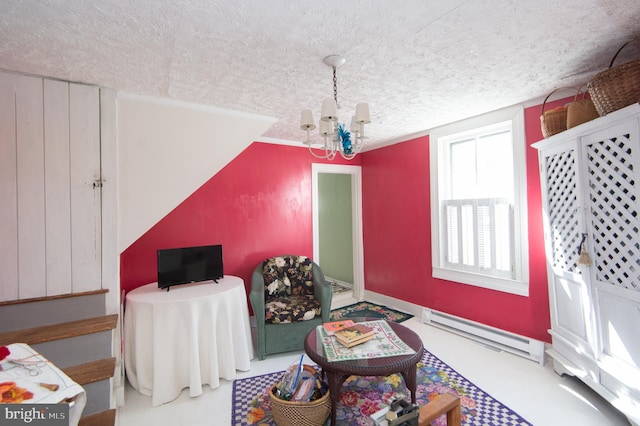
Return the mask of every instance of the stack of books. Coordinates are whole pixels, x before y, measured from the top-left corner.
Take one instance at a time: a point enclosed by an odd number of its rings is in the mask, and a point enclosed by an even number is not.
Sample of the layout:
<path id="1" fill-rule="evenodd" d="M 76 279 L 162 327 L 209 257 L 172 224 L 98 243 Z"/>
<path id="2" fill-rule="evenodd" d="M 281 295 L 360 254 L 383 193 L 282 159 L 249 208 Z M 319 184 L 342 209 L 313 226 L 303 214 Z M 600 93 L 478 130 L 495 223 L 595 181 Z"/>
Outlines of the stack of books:
<path id="1" fill-rule="evenodd" d="M 362 324 L 354 324 L 354 325 L 344 328 L 335 332 L 334 335 L 337 341 L 343 345 L 349 348 L 366 342 L 374 338 L 375 330 Z"/>

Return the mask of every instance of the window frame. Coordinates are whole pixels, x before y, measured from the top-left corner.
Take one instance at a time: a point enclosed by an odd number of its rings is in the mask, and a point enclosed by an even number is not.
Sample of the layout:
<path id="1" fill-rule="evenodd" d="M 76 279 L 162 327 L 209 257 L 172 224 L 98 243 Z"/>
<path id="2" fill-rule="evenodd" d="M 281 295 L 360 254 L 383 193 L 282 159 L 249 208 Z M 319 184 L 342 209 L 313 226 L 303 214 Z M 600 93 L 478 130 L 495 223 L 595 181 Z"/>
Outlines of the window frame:
<path id="1" fill-rule="evenodd" d="M 430 158 L 430 175 L 432 246 L 432 277 L 523 296 L 529 296 L 528 222 L 526 171 L 526 150 L 524 126 L 524 108 L 520 105 L 499 110 L 436 128 L 429 132 Z M 511 121 L 514 183 L 513 216 L 514 244 L 513 251 L 514 273 L 511 278 L 483 274 L 448 268 L 446 262 L 446 232 L 442 196 L 447 193 L 448 171 L 449 167 L 446 163 L 448 158 L 447 149 L 452 140 L 468 135 L 479 134 L 481 128 L 489 127 L 506 121 Z"/>

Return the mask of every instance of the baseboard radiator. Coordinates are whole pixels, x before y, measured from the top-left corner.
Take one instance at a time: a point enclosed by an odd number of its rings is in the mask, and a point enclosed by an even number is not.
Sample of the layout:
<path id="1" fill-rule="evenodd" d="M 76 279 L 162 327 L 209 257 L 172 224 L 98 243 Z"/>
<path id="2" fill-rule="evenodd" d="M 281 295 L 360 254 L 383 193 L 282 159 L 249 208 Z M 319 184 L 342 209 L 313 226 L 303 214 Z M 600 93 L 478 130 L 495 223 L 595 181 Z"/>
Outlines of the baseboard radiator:
<path id="1" fill-rule="evenodd" d="M 544 342 L 512 333 L 493 327 L 459 317 L 427 308 L 424 308 L 422 314 L 422 322 L 468 338 L 494 348 L 518 355 L 537 362 L 543 365 L 544 361 L 544 353 L 545 347 Z"/>

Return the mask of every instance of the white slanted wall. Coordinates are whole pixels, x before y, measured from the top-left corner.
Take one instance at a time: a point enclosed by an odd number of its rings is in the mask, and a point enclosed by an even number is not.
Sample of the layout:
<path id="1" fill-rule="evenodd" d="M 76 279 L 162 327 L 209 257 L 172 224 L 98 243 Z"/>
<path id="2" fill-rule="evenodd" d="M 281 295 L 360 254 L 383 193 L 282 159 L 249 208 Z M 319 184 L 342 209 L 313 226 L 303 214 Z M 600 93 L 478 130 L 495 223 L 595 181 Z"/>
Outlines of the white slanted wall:
<path id="1" fill-rule="evenodd" d="M 241 113 L 177 101 L 119 93 L 117 102 L 119 209 L 119 254 L 245 149 L 272 125 L 276 120 L 270 117 Z"/>

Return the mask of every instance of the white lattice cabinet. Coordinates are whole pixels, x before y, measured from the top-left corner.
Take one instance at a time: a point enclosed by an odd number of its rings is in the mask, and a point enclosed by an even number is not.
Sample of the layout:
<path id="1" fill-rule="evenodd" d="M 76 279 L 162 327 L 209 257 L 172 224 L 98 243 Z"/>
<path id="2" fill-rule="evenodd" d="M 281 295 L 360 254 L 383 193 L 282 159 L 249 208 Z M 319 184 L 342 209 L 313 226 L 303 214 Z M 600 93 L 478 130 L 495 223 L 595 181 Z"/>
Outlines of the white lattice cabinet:
<path id="1" fill-rule="evenodd" d="M 547 352 L 551 356 L 556 373 L 575 375 L 624 413 L 633 424 L 640 424 L 640 116 L 640 104 L 636 104 L 553 136 L 533 145 L 539 151 L 544 217 L 546 252 L 548 268 L 552 346 Z M 580 248 L 583 244 L 592 265 L 583 264 L 586 256 L 580 257 Z"/>

